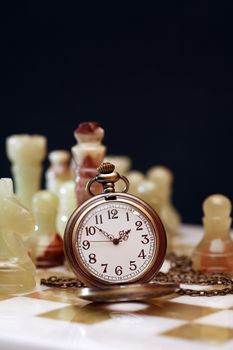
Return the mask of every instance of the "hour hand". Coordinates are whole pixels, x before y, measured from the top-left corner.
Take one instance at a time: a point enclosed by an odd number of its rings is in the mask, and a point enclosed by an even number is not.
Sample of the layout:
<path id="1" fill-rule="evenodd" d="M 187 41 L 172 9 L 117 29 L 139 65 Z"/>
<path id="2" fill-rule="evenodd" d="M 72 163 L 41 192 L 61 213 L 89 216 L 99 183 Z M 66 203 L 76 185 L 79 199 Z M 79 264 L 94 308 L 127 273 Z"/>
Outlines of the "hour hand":
<path id="1" fill-rule="evenodd" d="M 113 235 L 108 233 L 100 228 L 99 229 L 96 225 L 95 228 L 106 237 L 110 240 L 112 240 L 110 241 L 114 240 L 114 236 Z"/>
<path id="2" fill-rule="evenodd" d="M 130 231 L 132 230 L 130 229 L 125 231 L 124 230 L 120 231 L 119 234 L 119 241 L 124 241 L 128 240 Z"/>

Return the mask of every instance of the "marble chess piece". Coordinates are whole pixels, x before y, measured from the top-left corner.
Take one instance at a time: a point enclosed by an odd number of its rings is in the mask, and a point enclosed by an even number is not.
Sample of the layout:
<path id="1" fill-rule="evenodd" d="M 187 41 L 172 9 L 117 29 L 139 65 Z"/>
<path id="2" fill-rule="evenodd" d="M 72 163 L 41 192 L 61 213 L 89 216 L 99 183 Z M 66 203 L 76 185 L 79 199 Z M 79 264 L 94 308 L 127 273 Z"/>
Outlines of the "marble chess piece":
<path id="1" fill-rule="evenodd" d="M 104 162 L 108 162 L 115 165 L 115 171 L 116 171 L 121 175 L 127 176 L 126 175 L 130 170 L 132 163 L 131 159 L 127 156 L 122 156 L 108 155 L 104 158 Z"/>
<path id="2" fill-rule="evenodd" d="M 76 208 L 77 206 L 75 192 L 75 185 L 74 181 L 67 181 L 60 187 L 59 194 L 59 206 L 58 213 L 56 221 L 57 230 L 61 237 L 63 238 L 66 225 L 68 220 L 72 213 Z"/>
<path id="3" fill-rule="evenodd" d="M 63 244 L 63 240 L 57 232 L 56 225 L 56 219 L 58 208 L 58 197 L 54 193 L 47 190 L 42 190 L 33 195 L 33 212 L 35 219 L 35 224 L 34 255 L 36 259 L 36 266 L 41 268 L 52 267 L 62 265 L 64 261 Z"/>
<path id="4" fill-rule="evenodd" d="M 137 196 L 138 194 L 138 187 L 143 180 L 144 182 L 145 177 L 143 173 L 139 171 L 135 170 L 132 170 L 126 174 L 126 176 L 128 180 L 130 185 L 129 184 L 129 189 L 128 191 L 129 193 Z"/>
<path id="5" fill-rule="evenodd" d="M 28 237 L 34 232 L 34 220 L 31 214 L 20 202 L 13 192 L 13 184 L 11 179 L 5 178 L 0 179 L 0 261 L 0 293 L 14 294 L 19 293 L 23 293 L 31 290 L 34 288 L 36 283 L 35 279 L 36 269 L 29 256 L 23 242 L 22 237 Z"/>
<path id="6" fill-rule="evenodd" d="M 104 162 L 108 162 L 115 165 L 115 169 L 120 175 L 126 176 L 129 171 L 130 171 L 131 165 L 132 163 L 130 158 L 126 156 L 120 156 L 108 155 L 104 158 Z M 118 192 L 122 192 L 122 189 L 123 191 L 125 185 L 124 182 L 120 181 L 118 181 L 115 185 L 115 191 Z"/>
<path id="7" fill-rule="evenodd" d="M 72 151 L 76 186 L 75 186 L 77 201 L 77 205 L 79 206 L 88 199 L 91 197 L 85 190 L 87 182 L 92 178 L 97 175 L 97 169 L 103 161 L 105 155 L 106 149 L 102 142 L 104 135 L 104 129 L 96 122 L 85 122 L 80 124 L 78 128 L 75 130 L 74 134 L 77 141 L 76 145 L 72 147 Z M 96 183 L 92 186 L 92 191 L 95 193 L 100 193 L 102 190 L 100 184 Z"/>
<path id="8" fill-rule="evenodd" d="M 156 211 L 160 218 L 163 224 L 166 231 L 167 239 L 167 252 L 170 252 L 172 250 L 173 240 L 172 233 L 170 229 L 169 222 L 164 214 L 164 207 L 163 194 L 161 194 L 161 192 L 162 188 L 158 184 L 153 181 L 148 179 L 149 178 L 145 178 L 144 180 L 139 183 L 134 194 L 138 197 L 142 199 L 147 203 Z"/>
<path id="9" fill-rule="evenodd" d="M 7 138 L 6 143 L 6 147 L 7 155 L 10 160 L 12 164 L 12 172 L 17 195 L 18 195 L 24 206 L 31 210 L 32 204 L 32 198 L 33 194 L 39 190 L 42 172 L 42 166 L 41 164 L 46 154 L 47 145 L 46 138 L 40 135 L 31 135 L 23 134 L 21 135 L 13 135 Z"/>
<path id="10" fill-rule="evenodd" d="M 160 206 L 159 210 L 161 219 L 163 222 L 170 240 L 173 241 L 177 234 L 178 236 L 181 223 L 181 217 L 175 208 L 172 202 L 172 195 L 173 175 L 171 171 L 167 168 L 163 166 L 157 166 L 150 168 L 147 174 L 149 180 L 153 181 L 157 186 L 158 192 L 157 190 L 157 195 L 159 198 Z"/>
<path id="11" fill-rule="evenodd" d="M 147 203 L 159 214 L 160 210 L 160 205 L 158 193 L 158 187 L 154 182 L 147 179 L 144 179 L 144 180 L 140 182 L 136 189 L 136 196 L 137 196 L 142 199 Z"/>
<path id="12" fill-rule="evenodd" d="M 203 206 L 204 215 L 203 220 L 204 230 L 204 234 L 202 239 L 193 252 L 192 256 L 194 269 L 209 272 L 223 272 L 233 274 L 233 241 L 230 235 L 231 225 L 232 219 L 230 215 L 231 213 L 231 203 L 228 198 L 220 194 L 217 194 L 210 196 L 204 201 Z"/>
<path id="13" fill-rule="evenodd" d="M 68 151 L 64 150 L 57 150 L 53 151 L 48 154 L 48 158 L 50 162 L 50 166 L 46 172 L 45 174 L 46 182 L 46 189 L 53 192 L 58 195 L 60 187 L 67 181 L 71 180 L 73 177 L 70 166 L 69 161 L 70 163 L 70 154 Z"/>

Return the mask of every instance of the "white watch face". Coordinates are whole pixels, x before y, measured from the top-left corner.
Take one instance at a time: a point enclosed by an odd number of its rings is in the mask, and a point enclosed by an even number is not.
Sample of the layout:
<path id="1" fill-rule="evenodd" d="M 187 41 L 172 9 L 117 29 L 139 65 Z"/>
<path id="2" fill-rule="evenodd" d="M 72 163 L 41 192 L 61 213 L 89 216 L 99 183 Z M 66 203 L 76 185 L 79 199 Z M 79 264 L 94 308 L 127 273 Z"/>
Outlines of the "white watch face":
<path id="1" fill-rule="evenodd" d="M 111 283 L 118 283 L 129 282 L 138 278 L 143 275 L 151 263 L 155 255 L 156 247 L 156 237 L 150 222 L 145 214 L 132 205 L 121 202 L 111 202 L 98 205 L 94 209 L 90 210 L 82 220 L 79 226 L 76 245 L 81 262 L 89 273 L 101 280 Z"/>

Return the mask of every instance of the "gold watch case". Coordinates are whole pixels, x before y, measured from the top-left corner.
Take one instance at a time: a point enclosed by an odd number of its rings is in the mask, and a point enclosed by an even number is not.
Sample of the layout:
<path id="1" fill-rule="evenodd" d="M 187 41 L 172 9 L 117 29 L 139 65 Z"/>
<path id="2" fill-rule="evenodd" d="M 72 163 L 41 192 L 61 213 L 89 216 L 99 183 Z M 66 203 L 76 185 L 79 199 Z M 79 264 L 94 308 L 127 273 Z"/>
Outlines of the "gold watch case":
<path id="1" fill-rule="evenodd" d="M 147 301 L 151 299 L 156 299 L 170 296 L 175 294 L 179 287 L 179 285 L 174 283 L 146 283 L 142 284 L 116 285 L 110 287 L 94 288 L 83 288 L 79 290 L 78 297 L 90 301 L 94 302 L 109 303 L 115 302 L 142 301 Z"/>
<path id="2" fill-rule="evenodd" d="M 115 283 L 103 280 L 90 273 L 90 272 L 84 265 L 81 260 L 76 247 L 77 238 L 80 224 L 89 211 L 100 205 L 115 202 L 120 203 L 129 204 L 142 212 L 147 217 L 150 222 L 153 229 L 153 232 L 156 237 L 156 247 L 154 256 L 148 267 L 145 269 L 144 273 L 127 282 L 121 282 L 121 284 L 142 283 L 149 282 L 156 274 L 159 270 L 164 260 L 166 252 L 166 234 L 162 223 L 157 213 L 146 203 L 137 197 L 126 193 L 121 193 L 116 192 L 112 193 L 105 193 L 95 196 L 87 201 L 77 209 L 74 211 L 69 220 L 66 227 L 64 237 L 64 249 L 67 261 L 76 276 L 89 287 L 104 287 L 116 285 L 119 286 L 119 282 Z"/>

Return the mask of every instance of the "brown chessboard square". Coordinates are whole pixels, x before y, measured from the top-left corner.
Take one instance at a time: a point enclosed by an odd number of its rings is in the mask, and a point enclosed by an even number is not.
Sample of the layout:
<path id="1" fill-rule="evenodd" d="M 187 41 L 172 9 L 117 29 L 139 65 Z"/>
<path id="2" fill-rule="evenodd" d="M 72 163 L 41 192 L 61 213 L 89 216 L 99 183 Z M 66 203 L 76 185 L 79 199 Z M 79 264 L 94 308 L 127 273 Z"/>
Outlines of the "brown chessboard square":
<path id="1" fill-rule="evenodd" d="M 185 339 L 191 341 L 199 341 L 203 343 L 216 344 L 220 344 L 233 339 L 233 328 L 215 326 L 211 325 L 202 324 L 194 323 L 188 323 L 160 334 L 160 335 L 177 338 Z"/>
<path id="2" fill-rule="evenodd" d="M 0 294 L 0 301 L 3 300 L 9 299 L 13 297 L 15 297 L 10 295 L 4 294 Z"/>
<path id="3" fill-rule="evenodd" d="M 87 306 L 81 307 L 74 305 L 69 306 L 52 311 L 37 315 L 38 317 L 42 317 L 50 319 L 81 323 L 86 324 L 93 324 L 105 321 L 111 318 L 110 315 L 110 311 L 104 309 L 95 304 L 88 304 Z"/>
<path id="4" fill-rule="evenodd" d="M 175 319 L 191 321 L 196 319 L 219 311 L 219 309 L 212 308 L 208 307 L 203 307 L 195 305 L 176 303 L 171 301 L 171 302 L 160 303 L 152 305 L 149 307 L 145 309 L 136 312 L 139 314 L 151 316 L 157 316 L 170 318 Z"/>
<path id="5" fill-rule="evenodd" d="M 77 291 L 72 289 L 68 290 L 64 290 L 58 289 L 52 288 L 54 289 L 47 289 L 42 291 L 38 291 L 25 295 L 25 297 L 33 298 L 38 299 L 44 300 L 53 301 L 75 305 L 82 306 L 87 305 L 85 304 L 90 303 L 81 299 L 77 297 Z"/>

